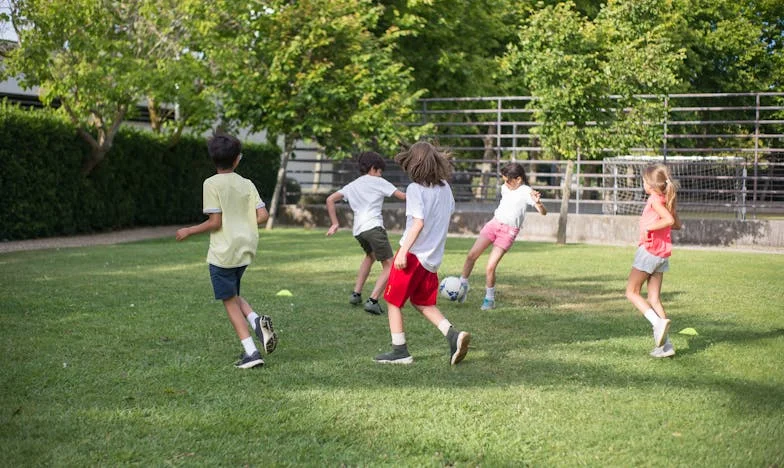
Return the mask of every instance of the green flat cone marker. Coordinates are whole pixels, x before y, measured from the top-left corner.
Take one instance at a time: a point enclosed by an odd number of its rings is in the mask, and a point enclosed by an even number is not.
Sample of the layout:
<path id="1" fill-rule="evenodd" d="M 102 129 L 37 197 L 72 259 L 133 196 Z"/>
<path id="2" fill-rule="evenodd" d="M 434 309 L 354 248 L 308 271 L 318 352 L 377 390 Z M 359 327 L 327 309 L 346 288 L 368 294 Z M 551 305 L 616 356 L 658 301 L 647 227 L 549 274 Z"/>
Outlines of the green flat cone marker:
<path id="1" fill-rule="evenodd" d="M 278 291 L 276 295 L 277 296 L 285 296 L 289 297 L 294 295 L 287 289 L 283 289 L 279 291 Z"/>
<path id="2" fill-rule="evenodd" d="M 678 332 L 680 334 L 694 336 L 698 335 L 698 332 L 693 328 L 688 327 L 690 328 L 685 328 Z"/>

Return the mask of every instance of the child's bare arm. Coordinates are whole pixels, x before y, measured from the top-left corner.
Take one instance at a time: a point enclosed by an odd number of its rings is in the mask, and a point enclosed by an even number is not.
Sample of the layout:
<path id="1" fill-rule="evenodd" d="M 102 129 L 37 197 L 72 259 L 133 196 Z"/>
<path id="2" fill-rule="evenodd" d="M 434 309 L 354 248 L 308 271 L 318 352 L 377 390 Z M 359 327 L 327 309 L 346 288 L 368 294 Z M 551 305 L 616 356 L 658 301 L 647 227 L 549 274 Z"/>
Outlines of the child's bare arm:
<path id="1" fill-rule="evenodd" d="M 214 231 L 220 229 L 222 225 L 222 213 L 210 213 L 207 220 L 200 224 L 180 229 L 176 233 L 176 240 L 181 241 L 192 235 L 210 231 Z"/>
<path id="2" fill-rule="evenodd" d="M 415 242 L 424 226 L 424 220 L 419 218 L 413 218 L 412 224 L 408 230 L 405 239 L 401 245 L 394 259 L 394 267 L 400 270 L 405 269 L 407 265 L 407 255 L 409 250 Z"/>
<path id="3" fill-rule="evenodd" d="M 545 207 L 541 201 L 541 196 L 540 192 L 534 190 L 530 193 L 532 198 L 535 203 L 535 207 L 538 212 L 542 215 L 546 215 L 547 211 Z"/>
<path id="4" fill-rule="evenodd" d="M 269 218 L 269 214 L 265 206 L 260 208 L 257 208 L 256 212 L 256 216 L 257 224 L 258 225 L 265 223 L 268 219 Z"/>
<path id="5" fill-rule="evenodd" d="M 331 225 L 326 234 L 328 237 L 336 233 L 339 228 L 339 223 L 336 212 L 335 203 L 340 200 L 344 198 L 343 194 L 339 192 L 335 192 L 327 198 L 326 203 L 327 211 L 330 217 Z"/>
<path id="6" fill-rule="evenodd" d="M 399 191 L 401 190 L 396 190 L 393 194 L 392 196 L 400 200 L 404 201 L 406 200 L 406 196 L 405 192 Z"/>

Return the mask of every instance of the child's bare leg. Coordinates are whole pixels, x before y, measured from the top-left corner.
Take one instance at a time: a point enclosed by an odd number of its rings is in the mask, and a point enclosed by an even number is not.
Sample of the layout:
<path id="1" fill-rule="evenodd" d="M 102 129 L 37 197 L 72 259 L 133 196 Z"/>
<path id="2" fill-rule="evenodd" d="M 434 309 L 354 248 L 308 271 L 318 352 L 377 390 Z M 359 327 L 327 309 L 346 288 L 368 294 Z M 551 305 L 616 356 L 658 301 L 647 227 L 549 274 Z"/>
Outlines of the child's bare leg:
<path id="1" fill-rule="evenodd" d="M 403 322 L 403 318 L 402 313 L 400 308 L 392 304 L 388 303 L 388 319 L 390 331 L 392 334 L 399 333 L 403 333 L 404 327 Z"/>
<path id="2" fill-rule="evenodd" d="M 383 293 L 383 291 L 386 286 L 390 273 L 393 262 L 393 258 L 390 258 L 381 262 L 382 266 L 382 270 L 376 282 L 373 290 L 370 296 L 373 299 L 378 300 L 379 296 Z"/>
<path id="3" fill-rule="evenodd" d="M 374 255 L 372 254 L 366 254 L 361 263 L 358 271 L 355 285 L 354 292 L 361 293 L 363 287 L 368 277 L 375 259 Z"/>
<path id="4" fill-rule="evenodd" d="M 497 246 L 493 246 L 488 258 L 488 262 L 486 268 L 486 288 L 494 288 L 496 281 L 496 272 L 497 266 L 505 254 L 507 252 L 501 248 Z"/>
<path id="5" fill-rule="evenodd" d="M 431 323 L 437 327 L 447 340 L 450 346 L 450 352 L 449 359 L 452 366 L 462 361 L 468 351 L 468 347 L 471 337 L 470 333 L 456 330 L 435 305 L 429 306 L 424 306 L 412 304 L 415 308 L 427 318 Z"/>
<path id="6" fill-rule="evenodd" d="M 224 305 L 229 319 L 239 339 L 243 340 L 251 336 L 250 335 L 240 303 L 239 296 L 235 296 L 231 298 L 223 300 Z"/>
<path id="7" fill-rule="evenodd" d="M 237 299 L 239 303 L 242 313 L 246 318 L 251 314 L 254 312 L 252 308 L 248 302 L 242 297 L 240 296 L 236 296 Z"/>
<path id="8" fill-rule="evenodd" d="M 474 244 L 467 254 L 462 271 L 462 278 L 468 279 L 474 267 L 477 260 L 488 246 L 492 243 L 490 240 L 481 236 L 476 239 Z"/>
<path id="9" fill-rule="evenodd" d="M 643 314 L 651 308 L 646 299 L 642 297 L 641 292 L 642 285 L 650 276 L 648 273 L 632 268 L 627 281 L 626 293 L 626 298 Z"/>
<path id="10" fill-rule="evenodd" d="M 417 305 L 412 303 L 412 305 L 430 321 L 434 326 L 438 327 L 445 318 L 438 308 L 434 305 L 430 306 L 425 306 Z"/>
<path id="11" fill-rule="evenodd" d="M 647 289 L 647 300 L 650 305 L 655 311 L 660 318 L 667 318 L 665 311 L 661 302 L 660 293 L 663 280 L 663 273 L 659 272 L 657 273 L 653 273 L 648 280 Z"/>

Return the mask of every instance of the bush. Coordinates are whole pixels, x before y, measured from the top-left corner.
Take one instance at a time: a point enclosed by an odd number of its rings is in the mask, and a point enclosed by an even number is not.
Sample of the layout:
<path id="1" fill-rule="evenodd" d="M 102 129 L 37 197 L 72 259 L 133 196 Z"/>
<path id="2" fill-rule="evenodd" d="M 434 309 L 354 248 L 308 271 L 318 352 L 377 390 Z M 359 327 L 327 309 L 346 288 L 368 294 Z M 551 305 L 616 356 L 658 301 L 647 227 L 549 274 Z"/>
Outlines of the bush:
<path id="1" fill-rule="evenodd" d="M 126 227 L 191 223 L 205 219 L 201 212 L 202 184 L 204 179 L 215 173 L 215 169 L 207 154 L 204 138 L 184 137 L 173 147 L 153 133 L 125 127 L 116 136 L 112 149 L 88 177 L 81 174 L 82 162 L 90 149 L 68 122 L 47 109 L 24 110 L 0 101 L 0 207 L 0 240 L 11 240 L 91 232 Z M 253 181 L 266 203 L 271 199 L 279 162 L 279 147 L 269 144 L 243 144 L 243 158 L 237 172 Z"/>

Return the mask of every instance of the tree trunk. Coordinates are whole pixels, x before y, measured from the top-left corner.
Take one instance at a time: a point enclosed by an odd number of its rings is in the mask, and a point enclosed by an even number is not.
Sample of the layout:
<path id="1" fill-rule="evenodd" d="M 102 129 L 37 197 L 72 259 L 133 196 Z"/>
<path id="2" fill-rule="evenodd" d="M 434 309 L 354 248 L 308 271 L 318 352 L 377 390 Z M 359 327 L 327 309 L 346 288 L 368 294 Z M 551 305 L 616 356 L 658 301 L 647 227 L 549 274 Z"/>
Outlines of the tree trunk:
<path id="1" fill-rule="evenodd" d="M 284 150 L 281 155 L 279 168 L 277 176 L 276 183 L 271 202 L 270 201 L 269 217 L 266 224 L 265 229 L 270 230 L 272 229 L 277 215 L 277 209 L 285 182 L 286 169 L 289 158 L 293 148 L 294 139 L 287 134 L 284 138 Z"/>
<path id="2" fill-rule="evenodd" d="M 572 160 L 568 160 L 563 181 L 562 191 L 562 195 L 558 225 L 557 238 L 557 244 L 566 245 L 566 238 L 567 222 L 569 201 L 571 193 L 571 181 L 574 163 Z"/>
<path id="3" fill-rule="evenodd" d="M 83 127 L 79 126 L 79 121 L 69 107 L 64 104 L 67 112 L 71 117 L 75 125 L 77 125 L 77 133 L 91 146 L 91 153 L 85 160 L 82 166 L 82 172 L 85 176 L 89 175 L 96 166 L 102 161 L 113 145 L 113 140 L 117 133 L 121 124 L 124 120 L 127 110 L 127 105 L 120 105 L 114 117 L 112 124 L 107 131 L 104 125 L 103 120 L 100 116 L 96 116 L 98 136 L 97 139 Z"/>

